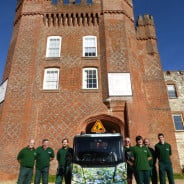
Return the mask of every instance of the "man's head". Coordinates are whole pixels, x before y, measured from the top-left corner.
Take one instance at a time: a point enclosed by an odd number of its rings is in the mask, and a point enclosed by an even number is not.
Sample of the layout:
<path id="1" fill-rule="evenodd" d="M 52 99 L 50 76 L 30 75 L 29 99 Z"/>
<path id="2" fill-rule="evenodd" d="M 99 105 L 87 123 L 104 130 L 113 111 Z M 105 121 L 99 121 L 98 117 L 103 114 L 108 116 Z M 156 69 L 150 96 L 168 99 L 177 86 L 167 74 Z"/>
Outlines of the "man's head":
<path id="1" fill-rule="evenodd" d="M 164 137 L 164 134 L 163 133 L 159 133 L 158 136 L 159 142 L 163 144 L 164 144 L 164 139 L 165 141 Z"/>
<path id="2" fill-rule="evenodd" d="M 142 135 L 141 137 L 140 135 L 136 137 L 136 144 L 140 146 L 144 145 L 143 144 L 143 140 Z"/>
<path id="3" fill-rule="evenodd" d="M 144 145 L 147 147 L 149 147 L 150 144 L 149 139 L 145 138 L 143 141 Z"/>
<path id="4" fill-rule="evenodd" d="M 62 147 L 64 148 L 68 147 L 69 140 L 67 139 L 69 138 L 63 138 L 62 141 Z"/>
<path id="5" fill-rule="evenodd" d="M 34 138 L 33 140 L 32 138 L 29 142 L 28 147 L 31 149 L 33 149 L 35 144 Z"/>
<path id="6" fill-rule="evenodd" d="M 42 145 L 44 149 L 47 149 L 49 145 L 49 140 L 47 139 L 43 139 L 42 141 Z"/>
<path id="7" fill-rule="evenodd" d="M 124 140 L 124 145 L 125 147 L 129 147 L 131 142 L 130 143 L 130 138 L 128 137 L 127 136 Z"/>

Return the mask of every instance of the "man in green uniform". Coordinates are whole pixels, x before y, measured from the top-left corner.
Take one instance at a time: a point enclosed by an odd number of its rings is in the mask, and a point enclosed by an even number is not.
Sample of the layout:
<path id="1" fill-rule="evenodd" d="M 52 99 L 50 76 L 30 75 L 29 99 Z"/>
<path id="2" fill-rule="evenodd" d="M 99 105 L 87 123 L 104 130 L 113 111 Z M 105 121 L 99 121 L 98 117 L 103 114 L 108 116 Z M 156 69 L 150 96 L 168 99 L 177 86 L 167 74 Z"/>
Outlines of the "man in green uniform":
<path id="1" fill-rule="evenodd" d="M 54 153 L 53 149 L 48 146 L 49 145 L 49 141 L 48 139 L 44 139 L 42 142 L 42 146 L 38 147 L 36 150 L 36 172 L 34 184 L 40 184 L 41 176 L 42 178 L 42 183 L 44 184 L 48 184 L 49 169 L 50 163 L 54 158 Z"/>
<path id="2" fill-rule="evenodd" d="M 18 182 L 16 183 L 21 184 L 31 184 L 32 177 L 33 173 L 34 164 L 36 153 L 35 149 L 34 148 L 35 141 L 32 138 L 29 142 L 28 146 L 22 149 L 18 154 L 17 159 L 20 164 L 20 170 L 18 180 Z"/>
<path id="3" fill-rule="evenodd" d="M 156 167 L 156 156 L 155 151 L 154 149 L 150 147 L 150 144 L 149 139 L 145 138 L 143 142 L 144 142 L 144 144 L 150 151 L 152 156 L 152 160 L 149 161 L 150 166 L 151 168 L 150 173 L 152 184 L 157 184 L 158 182 L 157 172 Z"/>
<path id="4" fill-rule="evenodd" d="M 164 135 L 165 134 L 159 133 L 158 136 L 159 141 L 155 146 L 156 157 L 158 158 L 159 162 L 159 172 L 160 184 L 166 184 L 166 179 L 165 172 L 167 173 L 167 177 L 168 177 L 169 184 L 174 184 L 174 180 L 173 173 L 172 164 L 170 158 L 170 157 L 172 153 L 171 149 L 171 145 L 165 142 Z"/>
<path id="5" fill-rule="evenodd" d="M 135 145 L 132 149 L 132 153 L 133 157 L 132 158 L 134 161 L 135 168 L 135 172 L 137 183 L 138 184 L 149 184 L 150 182 L 150 169 L 151 169 L 149 165 L 149 160 L 151 160 L 152 159 L 151 154 L 148 148 L 143 145 L 143 138 L 141 136 L 137 136 L 136 139 L 136 147 Z"/>
<path id="6" fill-rule="evenodd" d="M 71 184 L 71 178 L 72 174 L 71 170 L 71 166 L 73 154 L 73 149 L 68 146 L 69 141 L 67 140 L 69 139 L 65 138 L 62 141 L 62 148 L 59 149 L 57 153 L 58 167 L 57 173 L 56 176 L 56 184 L 62 184 L 63 176 L 65 180 L 65 184 Z"/>
<path id="7" fill-rule="evenodd" d="M 132 152 L 131 148 L 132 150 L 130 139 L 129 137 L 126 137 L 124 140 L 125 157 L 126 158 L 127 166 L 127 180 L 128 184 L 132 184 L 133 177 L 134 171 L 134 169 L 132 157 Z"/>

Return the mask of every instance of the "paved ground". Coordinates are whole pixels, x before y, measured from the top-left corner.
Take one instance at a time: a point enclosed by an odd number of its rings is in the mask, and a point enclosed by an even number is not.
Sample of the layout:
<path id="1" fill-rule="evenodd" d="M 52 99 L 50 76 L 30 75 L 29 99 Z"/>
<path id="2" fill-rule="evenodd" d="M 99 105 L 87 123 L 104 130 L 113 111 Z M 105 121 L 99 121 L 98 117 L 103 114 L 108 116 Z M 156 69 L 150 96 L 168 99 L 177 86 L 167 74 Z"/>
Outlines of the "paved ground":
<path id="1" fill-rule="evenodd" d="M 12 181 L 8 181 L 4 182 L 0 181 L 0 184 L 16 184 L 16 180 Z M 184 180 L 175 180 L 175 184 L 184 184 Z M 134 181 L 134 183 L 135 183 L 135 182 Z M 50 182 L 50 184 L 51 184 L 51 183 Z"/>

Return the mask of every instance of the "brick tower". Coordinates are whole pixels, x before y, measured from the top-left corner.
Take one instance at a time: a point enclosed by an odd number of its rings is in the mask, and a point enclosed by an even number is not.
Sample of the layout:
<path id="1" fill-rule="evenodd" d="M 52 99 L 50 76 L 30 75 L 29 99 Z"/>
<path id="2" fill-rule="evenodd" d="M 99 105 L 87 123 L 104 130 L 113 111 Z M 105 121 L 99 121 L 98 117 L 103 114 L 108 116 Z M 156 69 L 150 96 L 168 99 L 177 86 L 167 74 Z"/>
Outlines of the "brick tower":
<path id="1" fill-rule="evenodd" d="M 173 156 L 175 172 L 180 172 L 174 131 L 158 50 L 153 18 L 148 15 L 138 18 L 136 30 L 134 26 L 133 9 L 132 0 L 58 0 L 56 4 L 49 0 L 19 0 L 17 5 L 12 38 L 3 77 L 3 85 L 7 88 L 1 93 L 0 116 L 0 161 L 0 177 L 4 178 L 17 175 L 18 166 L 16 156 L 19 150 L 33 137 L 39 146 L 43 138 L 48 138 L 56 152 L 60 146 L 62 137 L 69 137 L 71 142 L 74 135 L 83 131 L 90 132 L 92 127 L 97 120 L 101 121 L 107 132 L 118 131 L 124 136 L 130 136 L 134 141 L 135 135 L 141 135 L 150 139 L 152 144 L 157 143 L 157 134 L 162 131 L 173 147 Z M 55 174 L 56 161 L 50 166 Z"/>

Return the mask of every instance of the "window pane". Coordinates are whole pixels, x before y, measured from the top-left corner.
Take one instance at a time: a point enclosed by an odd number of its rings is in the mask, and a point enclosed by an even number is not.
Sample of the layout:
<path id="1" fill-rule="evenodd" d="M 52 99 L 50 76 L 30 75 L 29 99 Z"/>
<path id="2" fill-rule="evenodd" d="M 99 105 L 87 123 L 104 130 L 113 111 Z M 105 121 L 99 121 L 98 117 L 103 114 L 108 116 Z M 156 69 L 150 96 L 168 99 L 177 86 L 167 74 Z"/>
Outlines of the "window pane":
<path id="1" fill-rule="evenodd" d="M 97 86 L 95 82 L 93 85 L 93 88 L 97 88 Z"/>
<path id="2" fill-rule="evenodd" d="M 175 129 L 178 130 L 184 130 L 183 121 L 182 116 L 180 115 L 173 115 L 173 119 L 175 124 Z"/>
<path id="3" fill-rule="evenodd" d="M 97 55 L 96 50 L 97 50 L 96 45 L 96 37 L 85 37 L 84 40 L 84 44 L 83 42 L 84 49 L 83 47 L 84 51 L 84 56 L 96 56 Z"/>
<path id="4" fill-rule="evenodd" d="M 46 56 L 49 57 L 60 57 L 60 52 L 61 42 L 61 38 L 59 37 L 49 37 L 48 40 L 47 52 Z"/>
<path id="5" fill-rule="evenodd" d="M 91 88 L 91 89 L 99 87 L 97 85 L 97 69 L 84 69 L 84 70 L 83 74 L 84 72 L 83 78 L 84 76 L 83 81 L 83 88 Z"/>
<path id="6" fill-rule="evenodd" d="M 49 56 L 52 57 L 58 57 L 59 55 L 59 50 L 60 40 L 58 39 L 50 39 L 49 50 Z"/>
<path id="7" fill-rule="evenodd" d="M 177 97 L 175 87 L 174 85 L 167 85 L 167 87 L 169 98 L 176 98 Z"/>
<path id="8" fill-rule="evenodd" d="M 42 88 L 47 89 L 58 89 L 59 77 L 59 69 L 53 68 L 54 69 L 49 68 L 51 69 L 47 69 L 45 70 L 44 81 L 44 87 Z"/>

